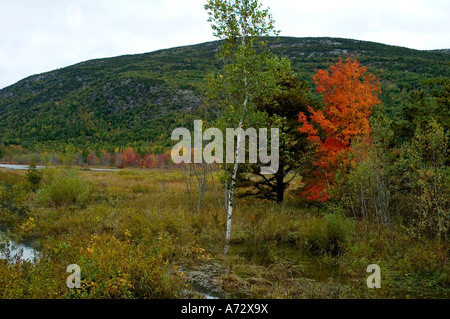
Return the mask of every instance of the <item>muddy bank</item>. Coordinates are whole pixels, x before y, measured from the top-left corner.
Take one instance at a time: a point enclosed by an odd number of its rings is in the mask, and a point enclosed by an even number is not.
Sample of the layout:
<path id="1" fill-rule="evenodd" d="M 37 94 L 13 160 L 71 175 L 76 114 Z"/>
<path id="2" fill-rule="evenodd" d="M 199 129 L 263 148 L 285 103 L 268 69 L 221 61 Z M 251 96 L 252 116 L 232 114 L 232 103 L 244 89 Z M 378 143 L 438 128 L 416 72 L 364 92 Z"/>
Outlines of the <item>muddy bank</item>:
<path id="1" fill-rule="evenodd" d="M 191 264 L 180 267 L 190 278 L 190 288 L 187 294 L 188 298 L 222 299 L 247 298 L 259 298 L 258 292 L 255 288 L 263 282 L 265 276 L 280 276 L 283 280 L 287 279 L 286 283 L 291 282 L 301 283 L 301 285 L 307 285 L 309 290 L 312 286 L 322 287 L 326 285 L 338 288 L 349 283 L 349 279 L 340 275 L 338 264 L 328 264 L 320 261 L 320 259 L 292 245 L 278 244 L 273 245 L 267 244 L 239 244 L 231 246 L 227 256 L 215 262 L 205 262 L 195 265 Z"/>

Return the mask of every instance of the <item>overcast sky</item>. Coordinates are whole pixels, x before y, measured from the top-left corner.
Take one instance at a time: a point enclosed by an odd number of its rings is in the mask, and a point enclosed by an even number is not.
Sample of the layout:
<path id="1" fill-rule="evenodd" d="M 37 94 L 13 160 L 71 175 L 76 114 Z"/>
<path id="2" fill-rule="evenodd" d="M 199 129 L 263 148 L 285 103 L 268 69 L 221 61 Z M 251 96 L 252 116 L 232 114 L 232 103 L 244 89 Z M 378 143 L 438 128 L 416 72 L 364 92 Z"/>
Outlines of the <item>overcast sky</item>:
<path id="1" fill-rule="evenodd" d="M 203 6 L 206 0 L 13 0 L 0 0 L 0 88 L 8 86 L 25 77 L 81 62 L 89 59 L 147 52 L 172 47 L 199 43 L 214 40 Z M 418 49 L 435 49 L 450 48 L 450 0 L 384 0 L 380 1 L 362 0 L 262 0 L 264 6 L 269 6 L 282 36 L 309 37 L 324 36 L 349 38 L 372 41 Z"/>

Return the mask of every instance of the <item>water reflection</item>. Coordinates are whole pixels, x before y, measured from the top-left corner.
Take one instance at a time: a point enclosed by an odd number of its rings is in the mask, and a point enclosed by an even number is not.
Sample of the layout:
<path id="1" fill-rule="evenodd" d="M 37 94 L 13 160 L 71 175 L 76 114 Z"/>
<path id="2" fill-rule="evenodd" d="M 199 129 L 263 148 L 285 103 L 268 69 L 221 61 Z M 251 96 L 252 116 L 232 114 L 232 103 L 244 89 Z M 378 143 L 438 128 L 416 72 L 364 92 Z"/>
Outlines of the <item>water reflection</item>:
<path id="1" fill-rule="evenodd" d="M 14 170 L 28 170 L 29 168 L 29 166 L 28 165 L 10 164 L 0 164 L 0 168 L 4 168 Z M 45 167 L 41 166 L 38 166 L 35 168 L 39 169 L 43 169 Z"/>
<path id="2" fill-rule="evenodd" d="M 28 244 L 19 244 L 12 241 L 3 233 L 0 233 L 0 259 L 16 260 L 17 259 L 23 261 L 28 261 L 33 262 L 34 258 L 37 257 L 37 251 L 32 247 Z"/>

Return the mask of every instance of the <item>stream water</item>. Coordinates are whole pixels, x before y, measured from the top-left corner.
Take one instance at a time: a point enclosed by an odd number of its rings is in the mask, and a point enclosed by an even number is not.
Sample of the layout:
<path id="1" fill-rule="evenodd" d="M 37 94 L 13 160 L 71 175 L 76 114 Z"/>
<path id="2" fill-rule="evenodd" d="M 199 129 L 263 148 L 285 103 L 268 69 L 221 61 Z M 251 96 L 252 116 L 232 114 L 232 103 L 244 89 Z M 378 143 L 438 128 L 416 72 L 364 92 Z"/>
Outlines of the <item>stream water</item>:
<path id="1" fill-rule="evenodd" d="M 37 252 L 32 248 L 31 244 L 19 244 L 12 241 L 8 238 L 5 232 L 0 229 L 0 259 L 6 258 L 5 254 L 9 254 L 11 256 L 20 256 L 20 259 L 26 261 L 32 261 Z M 12 170 L 28 170 L 30 165 L 17 164 L 0 164 L 0 168 Z M 107 172 L 115 172 L 120 170 L 118 169 L 106 169 L 94 168 L 85 169 L 90 171 Z M 36 169 L 44 169 L 44 166 L 37 166 Z"/>
<path id="2" fill-rule="evenodd" d="M 4 232 L 0 232 L 0 259 L 8 259 L 8 257 L 12 257 L 13 260 L 17 256 L 20 260 L 25 261 L 32 261 L 37 256 L 37 252 L 31 245 L 27 243 L 21 243 L 19 244 L 11 240 Z"/>
<path id="3" fill-rule="evenodd" d="M 29 168 L 29 166 L 28 165 L 14 164 L 0 164 L 0 168 L 2 168 L 14 170 L 28 170 Z M 45 167 L 41 166 L 38 166 L 35 168 L 39 169 L 43 169 Z"/>
<path id="4" fill-rule="evenodd" d="M 8 169 L 13 170 L 28 170 L 29 168 L 29 166 L 28 165 L 16 164 L 0 164 L 0 168 Z M 93 168 L 86 168 L 88 169 L 84 169 L 84 170 L 100 172 L 114 172 L 121 171 L 118 169 L 113 169 Z M 42 166 L 38 166 L 35 168 L 39 169 L 43 169 L 46 167 Z"/>

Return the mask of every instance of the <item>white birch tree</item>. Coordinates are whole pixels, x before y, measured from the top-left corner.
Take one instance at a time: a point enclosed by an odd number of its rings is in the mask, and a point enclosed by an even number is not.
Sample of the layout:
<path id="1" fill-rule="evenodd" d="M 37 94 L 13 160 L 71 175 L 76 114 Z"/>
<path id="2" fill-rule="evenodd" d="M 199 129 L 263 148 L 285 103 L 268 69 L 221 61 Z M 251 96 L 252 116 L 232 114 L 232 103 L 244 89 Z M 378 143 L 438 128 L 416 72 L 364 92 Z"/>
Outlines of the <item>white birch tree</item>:
<path id="1" fill-rule="evenodd" d="M 283 72 L 283 66 L 287 64 L 285 60 L 279 60 L 267 50 L 267 43 L 260 40 L 264 37 L 278 34 L 274 27 L 274 21 L 268 9 L 263 9 L 258 0 L 209 0 L 205 7 L 209 14 L 209 21 L 216 37 L 224 41 L 218 58 L 224 62 L 223 70 L 218 74 L 210 75 L 208 79 L 209 86 L 208 101 L 214 101 L 222 110 L 222 114 L 217 123 L 222 128 L 244 128 L 259 122 L 263 123 L 264 114 L 256 112 L 254 100 L 263 98 L 266 92 L 277 90 L 277 73 Z M 237 138 L 237 144 L 234 150 L 231 172 L 226 168 L 226 172 L 229 176 L 227 207 L 227 224 L 225 254 L 228 249 L 231 237 L 231 231 L 235 192 L 239 165 L 239 158 L 246 155 L 240 153 L 240 145 L 243 137 L 238 133 Z"/>

